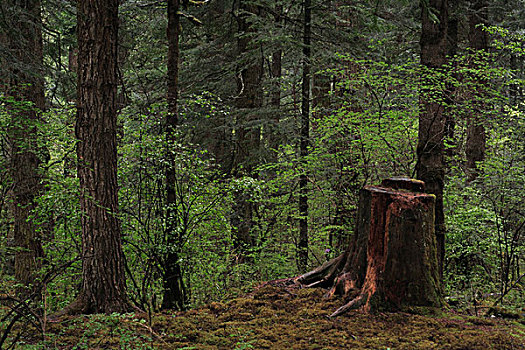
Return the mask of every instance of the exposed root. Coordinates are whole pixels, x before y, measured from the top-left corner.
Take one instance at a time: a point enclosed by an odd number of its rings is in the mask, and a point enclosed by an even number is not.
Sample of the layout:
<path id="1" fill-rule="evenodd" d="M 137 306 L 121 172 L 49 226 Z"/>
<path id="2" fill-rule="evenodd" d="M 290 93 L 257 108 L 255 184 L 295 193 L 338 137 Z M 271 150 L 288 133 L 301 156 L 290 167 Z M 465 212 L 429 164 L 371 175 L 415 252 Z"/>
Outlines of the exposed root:
<path id="1" fill-rule="evenodd" d="M 54 321 L 64 316 L 71 316 L 83 314 L 87 314 L 91 313 L 87 303 L 80 294 L 76 299 L 64 308 L 50 316 L 50 320 Z"/>
<path id="2" fill-rule="evenodd" d="M 329 288 L 328 297 L 338 294 L 350 301 L 336 310 L 330 317 L 335 317 L 353 309 L 360 309 L 367 312 L 383 309 L 398 309 L 404 306 L 424 306 L 441 307 L 441 295 L 437 261 L 436 244 L 434 229 L 434 211 L 435 197 L 421 192 L 425 188 L 422 181 L 403 178 L 392 178 L 384 181 L 382 186 L 367 186 L 361 190 L 355 233 L 345 253 L 313 270 L 297 278 L 296 282 L 306 287 L 320 287 Z"/>
<path id="3" fill-rule="evenodd" d="M 132 305 L 127 299 L 121 300 L 115 300 L 113 303 L 109 302 L 102 306 L 97 308 L 93 302 L 81 293 L 74 301 L 64 308 L 51 316 L 51 320 L 57 319 L 63 316 L 72 316 L 84 314 L 88 314 L 103 313 L 110 314 L 114 312 L 122 313 L 133 312 L 139 313 L 144 312 L 137 307 Z"/>
<path id="4" fill-rule="evenodd" d="M 303 285 L 308 288 L 315 287 L 326 287 L 332 284 L 335 279 L 342 270 L 346 259 L 346 252 L 337 257 L 324 263 L 324 264 L 313 270 L 297 278 L 297 282 Z"/>
<path id="5" fill-rule="evenodd" d="M 292 278 L 287 278 L 275 280 L 267 281 L 262 283 L 255 288 L 255 290 L 268 286 L 274 287 L 285 288 L 285 289 L 297 285 L 296 281 L 297 277 L 290 277 Z"/>
<path id="6" fill-rule="evenodd" d="M 360 294 L 360 295 L 339 308 L 333 313 L 329 316 L 332 318 L 332 317 L 336 317 L 341 315 L 348 311 L 358 309 L 365 305 L 366 305 L 367 302 L 369 298 L 369 294 Z"/>

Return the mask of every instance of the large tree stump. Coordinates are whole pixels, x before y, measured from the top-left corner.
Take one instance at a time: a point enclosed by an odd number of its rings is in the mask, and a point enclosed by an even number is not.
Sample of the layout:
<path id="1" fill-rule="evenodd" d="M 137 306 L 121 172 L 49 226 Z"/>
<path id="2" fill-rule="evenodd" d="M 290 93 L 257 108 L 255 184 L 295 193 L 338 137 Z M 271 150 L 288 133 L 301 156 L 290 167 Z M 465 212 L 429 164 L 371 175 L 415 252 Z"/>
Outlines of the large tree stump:
<path id="1" fill-rule="evenodd" d="M 355 234 L 345 253 L 310 272 L 298 277 L 297 282 L 310 287 L 320 286 L 331 287 L 329 295 L 342 294 L 348 299 L 347 303 L 334 312 L 333 317 L 352 309 L 360 309 L 364 311 L 387 310 L 402 310 L 412 306 L 441 307 L 442 299 L 434 225 L 435 196 L 423 193 L 424 185 L 422 181 L 403 178 L 392 178 L 383 181 L 381 186 L 367 186 L 361 190 Z"/>

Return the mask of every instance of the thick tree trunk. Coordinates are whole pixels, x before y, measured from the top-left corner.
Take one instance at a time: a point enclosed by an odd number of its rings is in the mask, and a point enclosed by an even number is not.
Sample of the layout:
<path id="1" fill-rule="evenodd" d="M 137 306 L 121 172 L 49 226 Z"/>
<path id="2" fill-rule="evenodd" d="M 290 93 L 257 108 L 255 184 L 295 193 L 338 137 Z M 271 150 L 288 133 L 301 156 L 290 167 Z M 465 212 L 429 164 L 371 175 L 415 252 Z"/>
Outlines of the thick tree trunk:
<path id="1" fill-rule="evenodd" d="M 38 144 L 38 124 L 42 111 L 45 107 L 44 86 L 42 75 L 42 62 L 43 58 L 41 25 L 41 5 L 39 0 L 19 2 L 8 0 L 5 4 L 5 18 L 13 22 L 6 24 L 12 32 L 9 34 L 0 32 L 0 41 L 9 51 L 15 62 L 9 62 L 4 59 L 0 60 L 3 72 L 0 77 L 0 84 L 6 96 L 12 97 L 12 100 L 7 99 L 5 103 L 11 115 L 11 121 L 8 133 L 10 148 L 10 155 L 8 172 L 12 183 L 11 192 L 12 199 L 11 210 L 13 217 L 13 233 L 14 244 L 17 249 L 15 257 L 15 277 L 23 286 L 30 286 L 35 280 L 35 273 L 41 265 L 44 254 L 41 242 L 41 228 L 37 227 L 31 217 L 36 206 L 35 200 L 42 188 L 43 170 L 39 168 L 43 161 L 44 151 Z"/>
<path id="2" fill-rule="evenodd" d="M 353 309 L 360 309 L 364 311 L 391 310 L 401 310 L 419 306 L 428 307 L 441 307 L 442 301 L 434 225 L 435 196 L 420 192 L 424 185 L 421 181 L 398 178 L 384 180 L 381 186 L 368 186 L 361 190 L 357 221 L 354 237 L 345 253 L 297 279 L 299 283 L 312 287 L 317 286 L 332 287 L 328 295 L 343 294 L 348 302 L 333 313 L 333 317 Z"/>
<path id="3" fill-rule="evenodd" d="M 78 43 L 79 47 L 78 64 L 78 94 L 76 134 L 79 141 L 77 145 L 78 169 L 81 190 L 82 262 L 82 286 L 78 299 L 66 308 L 65 313 L 100 313 L 127 312 L 132 309 L 126 294 L 126 288 L 123 253 L 121 245 L 121 229 L 118 216 L 117 154 L 116 130 L 117 114 L 116 108 L 117 76 L 118 0 L 78 0 Z"/>
<path id="4" fill-rule="evenodd" d="M 178 13 L 180 9 L 179 0 L 168 0 L 168 26 L 167 30 L 168 46 L 168 90 L 167 94 L 168 108 L 168 113 L 166 117 L 166 154 L 168 162 L 166 173 L 166 206 L 167 204 L 165 234 L 168 247 L 168 252 L 164 258 L 164 274 L 163 278 L 164 290 L 162 309 L 169 309 L 183 310 L 187 302 L 187 295 L 179 258 L 179 250 L 182 244 L 183 238 L 176 228 L 179 221 L 176 208 L 177 204 L 176 181 L 176 163 L 174 155 L 176 142 L 176 130 L 178 123 L 178 94 L 179 50 L 179 38 L 180 18 Z"/>
<path id="5" fill-rule="evenodd" d="M 445 251 L 445 225 L 443 205 L 443 197 L 445 170 L 444 159 L 444 144 L 446 119 L 444 113 L 445 107 L 438 96 L 443 94 L 437 86 L 426 90 L 422 90 L 420 98 L 420 109 L 417 152 L 418 160 L 416 166 L 417 178 L 425 182 L 427 191 L 436 196 L 436 211 L 435 230 L 438 248 L 439 265 L 442 276 Z M 448 5 L 447 0 L 431 0 L 422 2 L 422 29 L 420 42 L 421 48 L 421 63 L 428 68 L 427 74 L 438 74 L 439 69 L 446 63 L 447 43 Z M 437 21 L 431 18 L 430 12 L 437 14 Z"/>
<path id="6" fill-rule="evenodd" d="M 297 266 L 300 272 L 306 269 L 308 261 L 308 214 L 309 210 L 308 203 L 308 182 L 307 161 L 310 132 L 310 84 L 311 78 L 310 74 L 311 46 L 311 0 L 304 0 L 303 6 L 304 12 L 303 35 L 303 60 L 301 118 L 300 131 L 300 159 L 303 169 L 299 179 L 299 237 L 297 247 Z"/>
<path id="7" fill-rule="evenodd" d="M 477 82 L 473 85 L 472 100 L 473 109 L 467 121 L 467 136 L 465 148 L 467 161 L 468 181 L 470 182 L 474 180 L 478 177 L 479 171 L 477 164 L 485 159 L 486 136 L 483 121 L 483 115 L 486 111 L 486 107 L 483 99 L 484 95 L 483 87 L 486 83 L 481 75 Z M 476 62 L 483 59 L 482 55 L 488 51 L 489 45 L 488 33 L 480 25 L 487 25 L 487 5 L 485 0 L 475 0 L 468 18 L 470 30 L 469 35 L 469 43 Z M 472 63 L 472 69 L 476 68 L 475 63 Z"/>

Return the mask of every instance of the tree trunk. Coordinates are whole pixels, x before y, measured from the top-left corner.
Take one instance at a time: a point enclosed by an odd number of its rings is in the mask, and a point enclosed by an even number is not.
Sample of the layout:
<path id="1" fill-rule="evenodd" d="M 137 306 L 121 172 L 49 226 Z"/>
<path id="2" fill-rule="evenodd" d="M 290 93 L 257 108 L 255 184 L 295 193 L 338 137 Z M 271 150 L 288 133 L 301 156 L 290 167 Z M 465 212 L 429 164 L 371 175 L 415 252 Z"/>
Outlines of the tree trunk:
<path id="1" fill-rule="evenodd" d="M 468 181 L 470 182 L 476 179 L 479 173 L 477 163 L 485 159 L 485 152 L 486 136 L 483 121 L 483 115 L 487 109 L 484 105 L 484 96 L 483 87 L 486 83 L 481 75 L 473 85 L 474 92 L 472 92 L 473 108 L 467 122 L 467 136 L 465 148 L 467 161 Z M 472 68 L 475 69 L 476 61 L 483 60 L 482 55 L 488 52 L 489 44 L 488 33 L 479 25 L 487 25 L 487 5 L 485 0 L 476 0 L 473 4 L 471 11 L 468 18 L 470 30 L 469 35 L 469 42 L 472 53 L 477 59 L 473 60 Z"/>
<path id="2" fill-rule="evenodd" d="M 311 0 L 304 0 L 303 7 L 304 11 L 303 44 L 303 62 L 302 85 L 301 119 L 300 134 L 300 161 L 302 165 L 302 172 L 299 179 L 299 238 L 297 248 L 297 266 L 300 272 L 306 269 L 308 261 L 308 182 L 307 161 L 310 130 L 310 82 L 311 78 L 310 73 L 311 47 Z"/>
<path id="3" fill-rule="evenodd" d="M 418 179 L 424 181 L 428 192 L 436 196 L 436 211 L 435 230 L 437 242 L 440 271 L 442 276 L 445 251 L 445 226 L 443 202 L 444 179 L 445 175 L 444 166 L 444 143 L 446 119 L 444 115 L 445 107 L 440 98 L 434 96 L 443 94 L 437 86 L 423 91 L 420 96 L 420 109 L 417 152 L 417 159 L 416 170 Z M 427 74 L 438 74 L 440 68 L 446 63 L 447 43 L 448 5 L 447 0 L 431 0 L 422 2 L 422 29 L 420 42 L 421 48 L 421 62 L 428 70 Z M 431 18 L 430 13 L 436 13 L 437 21 Z"/>
<path id="4" fill-rule="evenodd" d="M 12 184 L 10 193 L 12 197 L 11 210 L 13 217 L 13 233 L 14 245 L 17 249 L 15 256 L 15 278 L 21 285 L 30 286 L 35 280 L 35 273 L 41 265 L 44 254 L 41 242 L 41 230 L 31 217 L 36 207 L 35 200 L 42 188 L 43 170 L 40 166 L 44 160 L 44 150 L 38 146 L 38 126 L 41 116 L 41 111 L 45 108 L 44 85 L 42 75 L 42 59 L 43 61 L 41 22 L 41 7 L 40 0 L 35 0 L 20 2 L 10 0 L 6 1 L 5 18 L 12 21 L 7 24 L 11 33 L 0 33 L 0 41 L 9 51 L 14 62 L 0 61 L 3 70 L 0 82 L 5 95 L 13 99 L 6 99 L 5 104 L 11 115 L 11 121 L 8 131 L 10 154 L 8 173 Z"/>
<path id="5" fill-rule="evenodd" d="M 318 72 L 314 77 L 312 87 L 312 94 L 313 96 L 312 105 L 314 109 L 317 109 L 316 114 L 321 116 L 325 113 L 327 113 L 330 106 L 330 88 L 331 78 L 327 73 Z"/>
<path id="6" fill-rule="evenodd" d="M 445 103 L 447 107 L 445 111 L 445 136 L 450 146 L 444 151 L 447 157 L 446 161 L 447 161 L 446 167 L 449 168 L 452 160 L 456 152 L 457 152 L 455 136 L 456 119 L 455 109 L 456 111 L 454 96 L 456 92 L 456 88 L 453 83 L 448 83 L 446 87 L 446 92 Z M 459 20 L 458 18 L 459 14 L 455 14 L 449 17 L 448 23 L 447 48 L 447 55 L 451 60 L 456 56 L 458 47 L 458 32 Z"/>
<path id="7" fill-rule="evenodd" d="M 253 47 L 254 43 L 252 37 L 256 30 L 250 22 L 250 16 L 258 15 L 259 11 L 258 7 L 243 0 L 239 4 L 240 13 L 238 20 L 238 31 L 240 35 L 237 42 L 238 55 L 241 60 L 241 68 L 238 74 L 237 82 L 238 94 L 235 104 L 237 111 L 236 141 L 234 155 L 233 176 L 239 178 L 246 176 L 256 177 L 254 170 L 259 161 L 260 133 L 260 124 L 257 120 L 257 113 L 262 105 L 262 73 L 263 61 L 257 49 Z M 235 249 L 238 254 L 238 263 L 249 260 L 247 253 L 254 244 L 255 240 L 252 236 L 254 204 L 251 199 L 249 191 L 239 190 L 234 193 L 234 201 L 231 220 Z"/>
<path id="8" fill-rule="evenodd" d="M 384 181 L 380 186 L 368 186 L 361 190 L 355 234 L 345 253 L 297 279 L 299 283 L 312 287 L 317 286 L 332 286 L 329 295 L 342 294 L 349 301 L 331 315 L 336 316 L 353 309 L 360 309 L 367 312 L 381 310 L 402 310 L 414 307 L 442 307 L 442 301 L 434 225 L 435 196 L 422 193 L 424 185 L 421 181 L 401 178 L 393 178 Z"/>
<path id="9" fill-rule="evenodd" d="M 184 283 L 182 271 L 179 260 L 179 252 L 183 239 L 176 228 L 178 223 L 177 212 L 176 208 L 177 204 L 176 181 L 177 181 L 175 169 L 176 163 L 174 155 L 176 143 L 176 130 L 178 123 L 178 82 L 179 60 L 179 30 L 180 26 L 178 13 L 180 7 L 179 0 L 168 0 L 168 26 L 167 30 L 168 44 L 168 91 L 167 95 L 168 105 L 168 112 L 166 118 L 166 153 L 168 163 L 166 173 L 166 201 L 167 209 L 166 214 L 165 235 L 168 248 L 168 252 L 164 259 L 164 274 L 163 278 L 164 288 L 164 293 L 162 305 L 162 309 L 170 309 L 183 310 L 187 302 L 187 295 Z"/>
<path id="10" fill-rule="evenodd" d="M 281 90 L 282 68 L 282 49 L 279 43 L 277 49 L 272 53 L 271 68 L 271 77 L 273 81 L 271 95 L 272 118 L 269 122 L 269 127 L 267 133 L 267 140 L 269 151 L 269 160 L 274 163 L 278 161 L 278 149 L 281 143 L 281 136 L 279 130 L 281 107 Z M 275 9 L 275 22 L 277 26 L 281 25 L 282 19 L 281 19 L 283 8 L 282 10 L 282 5 L 277 5 Z"/>
<path id="11" fill-rule="evenodd" d="M 116 129 L 117 115 L 116 108 L 117 78 L 118 0 L 79 0 L 77 4 L 78 38 L 78 93 L 76 135 L 79 141 L 77 145 L 78 169 L 81 190 L 82 262 L 82 285 L 80 293 L 76 300 L 65 309 L 64 313 L 99 313 L 128 312 L 132 309 L 126 294 L 126 281 L 124 269 L 124 258 L 121 243 L 121 229 L 118 217 L 117 155 Z"/>

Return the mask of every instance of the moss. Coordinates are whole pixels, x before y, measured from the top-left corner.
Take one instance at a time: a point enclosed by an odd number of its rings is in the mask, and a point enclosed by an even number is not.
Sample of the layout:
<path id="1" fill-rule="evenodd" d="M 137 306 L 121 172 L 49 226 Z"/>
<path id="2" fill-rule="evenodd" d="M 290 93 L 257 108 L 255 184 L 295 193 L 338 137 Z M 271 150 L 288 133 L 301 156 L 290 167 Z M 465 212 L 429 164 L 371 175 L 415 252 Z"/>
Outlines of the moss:
<path id="1" fill-rule="evenodd" d="M 228 307 L 224 304 L 219 302 L 211 302 L 207 307 L 212 313 L 217 314 L 224 312 L 227 308 Z"/>
<path id="2" fill-rule="evenodd" d="M 314 297 L 319 299 L 322 298 L 325 293 L 326 292 L 322 289 L 318 288 L 304 288 L 297 291 L 297 297 L 304 299 L 310 299 Z"/>
<path id="3" fill-rule="evenodd" d="M 495 320 L 486 318 L 476 317 L 466 319 L 472 324 L 478 326 L 494 326 L 498 323 Z"/>
<path id="4" fill-rule="evenodd" d="M 274 344 L 272 341 L 264 339 L 259 339 L 250 344 L 256 349 L 269 349 L 273 348 L 273 344 Z"/>
<path id="5" fill-rule="evenodd" d="M 226 323 L 234 321 L 246 321 L 250 320 L 254 318 L 254 314 L 249 312 L 242 312 L 236 309 L 234 310 L 230 310 L 218 316 L 218 321 L 224 323 Z"/>
<path id="6" fill-rule="evenodd" d="M 402 309 L 402 311 L 412 314 L 427 316 L 442 316 L 444 311 L 436 307 L 428 306 L 407 306 Z"/>
<path id="7" fill-rule="evenodd" d="M 256 313 L 258 317 L 263 319 L 267 318 L 271 318 L 277 316 L 277 314 L 274 309 L 270 308 L 267 306 L 260 306 L 256 311 Z"/>
<path id="8" fill-rule="evenodd" d="M 520 313 L 513 310 L 508 309 L 500 307 L 493 307 L 491 308 L 490 308 L 487 314 L 490 315 L 507 319 L 513 319 L 518 320 L 522 318 L 523 317 Z"/>
<path id="9" fill-rule="evenodd" d="M 66 349 L 77 348 L 101 349 L 106 348 L 178 349 L 185 347 L 199 349 L 236 349 L 240 348 L 269 349 L 385 349 L 389 347 L 395 349 L 519 349 L 525 341 L 525 326 L 516 321 L 506 321 L 499 318 L 468 317 L 448 312 L 433 314 L 429 312 L 405 313 L 407 312 L 366 314 L 354 310 L 338 318 L 328 318 L 328 314 L 345 302 L 340 298 L 324 299 L 325 290 L 317 289 L 284 290 L 270 286 L 258 290 L 251 296 L 235 299 L 225 303 L 213 303 L 205 307 L 182 313 L 163 313 L 153 315 L 152 328 L 148 328 L 148 321 L 136 316 L 63 318 L 60 323 L 48 323 L 46 343 L 48 348 Z M 28 343 L 44 345 L 38 337 L 23 339 Z"/>
<path id="10" fill-rule="evenodd" d="M 227 346 L 229 341 L 222 336 L 211 333 L 212 334 L 206 334 L 206 336 L 202 339 L 202 343 L 210 345 L 221 346 Z"/>

